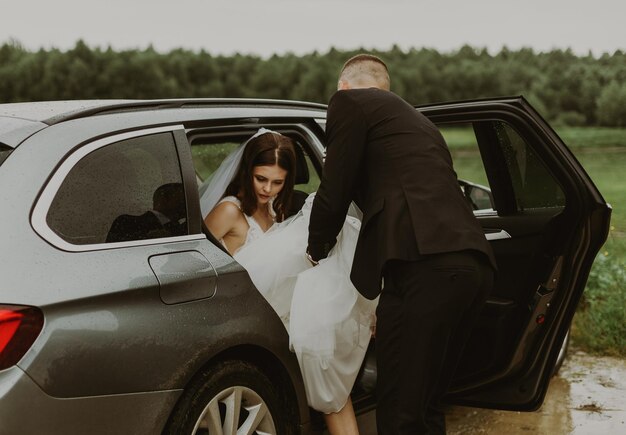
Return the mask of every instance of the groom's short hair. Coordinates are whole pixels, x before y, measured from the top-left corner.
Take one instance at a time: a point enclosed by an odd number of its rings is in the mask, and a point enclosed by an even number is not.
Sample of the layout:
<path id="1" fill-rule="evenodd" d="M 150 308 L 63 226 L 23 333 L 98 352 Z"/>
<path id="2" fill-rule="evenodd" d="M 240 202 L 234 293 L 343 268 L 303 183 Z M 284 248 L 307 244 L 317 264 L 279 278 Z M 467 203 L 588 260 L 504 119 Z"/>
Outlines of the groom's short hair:
<path id="1" fill-rule="evenodd" d="M 374 79 L 383 89 L 390 89 L 390 80 L 388 68 L 384 61 L 378 57 L 370 54 L 359 54 L 352 57 L 345 62 L 340 73 L 340 80 L 345 80 L 353 83 L 357 83 L 364 78 Z"/>

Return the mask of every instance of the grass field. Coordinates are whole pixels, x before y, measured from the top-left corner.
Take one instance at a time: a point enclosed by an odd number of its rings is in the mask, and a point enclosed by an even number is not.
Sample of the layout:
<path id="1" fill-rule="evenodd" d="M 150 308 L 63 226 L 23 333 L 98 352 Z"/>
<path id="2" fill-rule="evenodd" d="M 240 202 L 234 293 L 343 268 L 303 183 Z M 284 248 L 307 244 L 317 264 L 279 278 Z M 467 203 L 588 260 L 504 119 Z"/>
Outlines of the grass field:
<path id="1" fill-rule="evenodd" d="M 626 129 L 622 128 L 590 127 L 557 127 L 556 130 L 559 135 L 568 146 L 575 151 L 579 148 L 622 148 L 626 147 Z"/>
<path id="2" fill-rule="evenodd" d="M 592 127 L 555 127 L 556 131 L 569 148 L 575 151 L 582 148 L 622 148 L 626 147 L 626 129 L 622 128 Z M 445 131 L 445 136 L 449 146 L 452 149 L 474 148 L 476 143 L 470 128 L 450 128 Z"/>

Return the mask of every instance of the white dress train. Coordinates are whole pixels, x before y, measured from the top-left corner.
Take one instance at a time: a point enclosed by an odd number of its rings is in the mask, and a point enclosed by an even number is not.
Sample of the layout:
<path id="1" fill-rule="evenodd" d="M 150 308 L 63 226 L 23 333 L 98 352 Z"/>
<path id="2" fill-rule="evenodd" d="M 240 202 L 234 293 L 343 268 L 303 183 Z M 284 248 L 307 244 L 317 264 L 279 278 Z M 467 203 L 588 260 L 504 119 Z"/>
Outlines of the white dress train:
<path id="1" fill-rule="evenodd" d="M 370 339 L 370 330 L 377 302 L 368 300 L 360 295 L 351 282 L 349 276 L 361 222 L 356 217 L 348 216 L 338 237 L 337 243 L 326 259 L 322 260 L 318 266 L 313 267 L 304 255 L 307 245 L 309 220 L 314 194 L 311 194 L 299 214 L 281 223 L 275 224 L 265 233 L 248 241 L 235 253 L 234 258 L 247 269 L 253 282 L 280 317 L 289 333 L 291 348 L 296 354 L 302 372 L 309 406 L 324 413 L 338 412 L 346 403 L 365 355 Z"/>

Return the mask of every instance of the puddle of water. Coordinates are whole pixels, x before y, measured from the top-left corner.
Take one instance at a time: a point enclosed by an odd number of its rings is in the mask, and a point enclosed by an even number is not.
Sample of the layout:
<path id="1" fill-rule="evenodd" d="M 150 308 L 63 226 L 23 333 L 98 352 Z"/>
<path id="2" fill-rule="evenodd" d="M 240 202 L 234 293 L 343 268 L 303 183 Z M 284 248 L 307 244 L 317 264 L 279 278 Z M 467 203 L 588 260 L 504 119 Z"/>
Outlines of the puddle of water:
<path id="1" fill-rule="evenodd" d="M 570 392 L 569 404 L 572 421 L 572 434 L 587 434 L 591 433 L 606 434 L 626 434 L 626 361 L 617 358 L 593 357 L 580 353 L 575 353 L 569 357 L 568 364 L 563 366 L 561 376 L 570 382 Z"/>
<path id="2" fill-rule="evenodd" d="M 515 412 L 462 407 L 452 407 L 447 415 L 448 435 L 458 435 L 545 434 L 556 435 L 573 434 L 577 435 L 598 434 L 605 435 L 622 434 L 626 435 L 626 360 L 616 358 L 591 356 L 581 352 L 571 353 L 567 358 L 559 374 L 552 379 L 544 403 L 537 412 Z M 374 412 L 372 412 L 358 418 L 361 435 L 376 435 Z"/>
<path id="3" fill-rule="evenodd" d="M 543 405 L 538 411 L 529 413 L 498 411 L 458 407 L 453 407 L 448 415 L 449 435 L 456 435 L 517 433 L 558 434 L 626 434 L 626 363 L 623 359 L 591 356 L 578 351 L 569 355 L 558 375 L 552 379 Z"/>

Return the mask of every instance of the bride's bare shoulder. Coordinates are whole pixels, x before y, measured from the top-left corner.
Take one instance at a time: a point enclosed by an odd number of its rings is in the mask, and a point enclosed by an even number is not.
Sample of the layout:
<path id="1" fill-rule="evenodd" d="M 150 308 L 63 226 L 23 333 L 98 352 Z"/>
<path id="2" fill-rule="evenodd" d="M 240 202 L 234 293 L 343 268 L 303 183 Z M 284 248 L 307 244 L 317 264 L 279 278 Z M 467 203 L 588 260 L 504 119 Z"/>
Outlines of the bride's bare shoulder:
<path id="1" fill-rule="evenodd" d="M 210 213 L 205 217 L 205 223 L 212 234 L 219 239 L 234 231 L 238 233 L 237 229 L 242 226 L 245 219 L 238 203 L 230 201 L 222 201 L 216 205 Z"/>
<path id="2" fill-rule="evenodd" d="M 238 218 L 243 217 L 243 213 L 238 203 L 230 201 L 223 201 L 216 205 L 206 218 L 221 218 L 225 219 L 234 220 Z"/>

